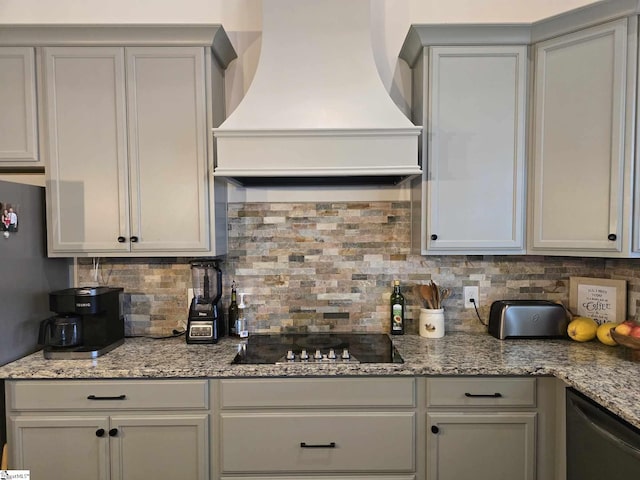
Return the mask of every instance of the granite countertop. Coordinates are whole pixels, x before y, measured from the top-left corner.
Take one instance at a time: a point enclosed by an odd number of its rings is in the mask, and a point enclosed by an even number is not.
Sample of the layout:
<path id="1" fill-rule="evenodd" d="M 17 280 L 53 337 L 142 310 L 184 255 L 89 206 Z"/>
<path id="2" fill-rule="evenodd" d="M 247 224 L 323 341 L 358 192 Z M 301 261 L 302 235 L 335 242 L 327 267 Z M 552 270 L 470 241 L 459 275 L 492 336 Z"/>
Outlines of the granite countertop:
<path id="1" fill-rule="evenodd" d="M 398 375 L 411 376 L 434 375 L 552 375 L 564 381 L 631 423 L 640 427 L 640 363 L 631 361 L 629 351 L 623 347 L 607 347 L 597 342 L 579 343 L 566 340 L 498 340 L 487 334 L 454 332 L 440 339 L 427 339 L 415 335 L 393 336 L 393 341 L 405 361 L 403 364 L 370 364 L 348 365 L 341 364 L 247 365 L 232 365 L 240 340 L 226 337 L 214 345 L 187 345 L 182 337 L 167 339 L 132 338 L 108 354 L 93 360 L 45 360 L 40 351 L 0 368 L 0 379 L 96 379 L 119 378 L 213 378 L 323 376 L 379 376 Z"/>

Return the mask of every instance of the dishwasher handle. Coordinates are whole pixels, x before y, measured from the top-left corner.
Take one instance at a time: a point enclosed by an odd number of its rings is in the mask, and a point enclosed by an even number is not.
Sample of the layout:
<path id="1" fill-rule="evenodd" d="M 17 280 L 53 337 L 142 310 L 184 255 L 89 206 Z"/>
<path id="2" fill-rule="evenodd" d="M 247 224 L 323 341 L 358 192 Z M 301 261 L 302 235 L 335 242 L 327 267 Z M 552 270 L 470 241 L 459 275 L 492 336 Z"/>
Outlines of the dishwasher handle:
<path id="1" fill-rule="evenodd" d="M 626 441 L 611 431 L 605 421 L 600 417 L 601 415 L 594 415 L 595 412 L 600 413 L 595 410 L 596 409 L 585 402 L 581 401 L 578 397 L 571 397 L 570 401 L 576 412 L 585 423 L 587 425 L 593 430 L 601 436 L 616 444 L 621 448 L 633 456 L 640 460 L 640 448 L 637 447 Z"/>

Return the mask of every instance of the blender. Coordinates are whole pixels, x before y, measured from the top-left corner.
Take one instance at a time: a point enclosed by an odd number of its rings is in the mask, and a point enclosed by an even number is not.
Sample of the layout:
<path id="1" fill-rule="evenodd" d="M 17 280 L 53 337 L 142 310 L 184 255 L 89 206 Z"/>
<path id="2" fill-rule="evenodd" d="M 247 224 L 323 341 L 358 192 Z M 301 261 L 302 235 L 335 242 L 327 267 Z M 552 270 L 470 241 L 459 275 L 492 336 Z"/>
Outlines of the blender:
<path id="1" fill-rule="evenodd" d="M 192 285 L 194 295 L 190 305 L 187 324 L 186 343 L 215 343 L 225 334 L 224 321 L 218 304 L 222 296 L 222 273 L 216 260 L 191 260 Z"/>

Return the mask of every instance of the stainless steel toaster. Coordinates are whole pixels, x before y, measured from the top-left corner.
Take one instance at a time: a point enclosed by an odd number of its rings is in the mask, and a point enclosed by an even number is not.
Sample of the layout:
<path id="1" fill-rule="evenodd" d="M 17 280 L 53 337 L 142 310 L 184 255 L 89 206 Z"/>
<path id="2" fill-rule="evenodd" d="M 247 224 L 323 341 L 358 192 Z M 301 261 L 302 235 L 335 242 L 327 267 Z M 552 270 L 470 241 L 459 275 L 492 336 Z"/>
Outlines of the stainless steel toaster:
<path id="1" fill-rule="evenodd" d="M 518 338 L 561 338 L 567 336 L 568 317 L 565 308 L 560 304 L 545 300 L 499 300 L 491 304 L 488 330 L 491 335 L 499 339 Z"/>

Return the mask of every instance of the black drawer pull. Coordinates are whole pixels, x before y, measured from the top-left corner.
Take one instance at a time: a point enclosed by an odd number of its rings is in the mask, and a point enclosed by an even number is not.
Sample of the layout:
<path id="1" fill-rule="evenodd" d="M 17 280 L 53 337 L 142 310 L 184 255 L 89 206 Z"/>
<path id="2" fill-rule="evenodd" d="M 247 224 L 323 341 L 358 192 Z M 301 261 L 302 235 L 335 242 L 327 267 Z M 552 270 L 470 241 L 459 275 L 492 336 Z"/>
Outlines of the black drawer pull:
<path id="1" fill-rule="evenodd" d="M 300 445 L 301 448 L 336 448 L 336 443 L 332 442 L 328 444 L 308 444 L 304 442 L 301 442 Z"/>
<path id="2" fill-rule="evenodd" d="M 434 240 L 434 241 L 438 239 L 438 235 L 436 234 L 432 234 L 430 238 L 432 239 L 430 240 Z"/>
<path id="3" fill-rule="evenodd" d="M 126 399 L 126 395 L 122 394 L 123 395 L 115 396 L 102 396 L 90 395 L 86 398 L 89 400 L 124 400 Z"/>
<path id="4" fill-rule="evenodd" d="M 617 239 L 617 235 L 612 233 L 608 235 L 608 240 L 613 241 L 615 241 Z"/>
<path id="5" fill-rule="evenodd" d="M 431 432 L 434 434 L 438 434 L 439 432 L 440 431 L 438 426 L 434 425 L 431 428 Z"/>
<path id="6" fill-rule="evenodd" d="M 134 243 L 138 242 L 139 238 L 136 236 L 132 236 L 131 238 L 130 236 L 130 240 L 133 244 Z"/>
<path id="7" fill-rule="evenodd" d="M 113 437 L 117 436 L 118 432 L 118 430 L 117 428 L 113 428 L 109 430 L 109 436 Z"/>
<path id="8" fill-rule="evenodd" d="M 500 393 L 486 394 L 476 394 L 468 393 L 469 392 L 465 393 L 465 397 L 472 398 L 501 398 L 502 394 Z"/>
<path id="9" fill-rule="evenodd" d="M 97 430 L 96 431 L 95 433 L 97 437 L 103 437 L 105 433 L 105 430 L 101 428 Z"/>

